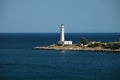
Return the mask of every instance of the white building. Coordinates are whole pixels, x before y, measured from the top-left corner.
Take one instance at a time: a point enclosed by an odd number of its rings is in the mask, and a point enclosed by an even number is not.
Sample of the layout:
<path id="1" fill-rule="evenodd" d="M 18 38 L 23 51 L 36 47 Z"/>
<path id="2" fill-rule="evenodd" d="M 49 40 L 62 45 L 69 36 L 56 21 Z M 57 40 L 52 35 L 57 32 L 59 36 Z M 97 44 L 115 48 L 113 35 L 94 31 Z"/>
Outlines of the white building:
<path id="1" fill-rule="evenodd" d="M 65 41 L 64 31 L 64 27 L 63 24 L 61 24 L 60 29 L 60 41 L 58 41 L 58 44 L 63 45 L 72 45 L 72 41 Z"/>

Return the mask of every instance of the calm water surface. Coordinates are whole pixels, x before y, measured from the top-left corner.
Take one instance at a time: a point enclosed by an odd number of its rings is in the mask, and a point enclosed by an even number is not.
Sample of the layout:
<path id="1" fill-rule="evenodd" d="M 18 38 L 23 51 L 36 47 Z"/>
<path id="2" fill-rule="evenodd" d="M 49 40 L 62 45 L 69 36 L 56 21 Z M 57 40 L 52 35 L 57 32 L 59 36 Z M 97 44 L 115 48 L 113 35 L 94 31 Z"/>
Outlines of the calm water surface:
<path id="1" fill-rule="evenodd" d="M 33 46 L 42 45 L 40 46 L 48 45 L 53 43 L 57 43 L 59 39 L 59 34 L 55 33 L 49 34 L 42 33 L 40 34 L 0 34 L 0 80 L 120 80 L 120 54 L 118 53 L 97 52 L 92 52 L 72 51 L 62 51 L 42 50 L 33 50 L 31 49 Z M 76 33 L 72 34 L 66 34 L 66 39 L 68 40 L 72 39 L 74 43 L 80 41 L 81 37 L 86 37 L 90 40 L 109 42 L 111 41 L 115 41 L 120 35 L 119 33 L 100 34 L 86 34 Z"/>

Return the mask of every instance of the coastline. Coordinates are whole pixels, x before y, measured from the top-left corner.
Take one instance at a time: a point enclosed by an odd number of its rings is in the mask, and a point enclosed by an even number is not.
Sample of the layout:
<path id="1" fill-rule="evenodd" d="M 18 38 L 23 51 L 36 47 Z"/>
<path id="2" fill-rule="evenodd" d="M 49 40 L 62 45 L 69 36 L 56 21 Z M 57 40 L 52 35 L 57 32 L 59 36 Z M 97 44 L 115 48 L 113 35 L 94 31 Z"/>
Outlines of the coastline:
<path id="1" fill-rule="evenodd" d="M 61 50 L 74 51 L 85 51 L 98 52 L 115 52 L 120 53 L 120 49 L 106 49 L 99 47 L 94 48 L 84 47 L 67 47 L 69 46 L 65 47 L 61 47 L 57 46 L 53 47 L 48 46 L 42 47 L 43 46 L 39 46 L 31 48 L 34 50 Z"/>
<path id="2" fill-rule="evenodd" d="M 77 51 L 89 51 L 104 52 L 120 52 L 120 38 L 116 39 L 118 40 L 114 42 L 109 42 L 105 43 L 107 42 L 95 41 L 87 41 L 89 40 L 85 37 L 82 37 L 80 42 L 78 42 L 75 44 L 74 45 L 72 40 L 65 40 L 66 38 L 65 37 L 65 33 L 64 26 L 62 23 L 60 26 L 60 38 L 58 39 L 60 39 L 57 44 L 52 44 L 48 46 L 42 47 L 41 46 L 33 47 L 34 50 L 62 50 Z"/>

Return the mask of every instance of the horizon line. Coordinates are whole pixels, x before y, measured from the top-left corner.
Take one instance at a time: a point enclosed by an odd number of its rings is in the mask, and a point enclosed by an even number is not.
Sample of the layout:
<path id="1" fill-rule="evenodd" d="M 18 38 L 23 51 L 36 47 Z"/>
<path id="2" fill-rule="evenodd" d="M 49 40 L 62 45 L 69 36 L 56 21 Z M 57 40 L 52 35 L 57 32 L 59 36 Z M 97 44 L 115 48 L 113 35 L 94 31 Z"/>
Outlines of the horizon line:
<path id="1" fill-rule="evenodd" d="M 0 32 L 0 34 L 3 33 L 61 33 L 59 32 Z M 120 32 L 64 32 L 67 33 L 120 33 Z"/>

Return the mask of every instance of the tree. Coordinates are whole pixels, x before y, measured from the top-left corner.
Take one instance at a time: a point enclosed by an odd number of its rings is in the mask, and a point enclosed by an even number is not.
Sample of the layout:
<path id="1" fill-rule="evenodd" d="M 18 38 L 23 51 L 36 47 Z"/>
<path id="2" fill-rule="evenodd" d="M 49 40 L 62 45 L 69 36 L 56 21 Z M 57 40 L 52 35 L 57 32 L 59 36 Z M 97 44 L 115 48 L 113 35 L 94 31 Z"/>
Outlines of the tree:
<path id="1" fill-rule="evenodd" d="M 88 42 L 87 38 L 83 37 L 81 40 L 81 43 L 84 45 L 88 43 Z"/>
<path id="2" fill-rule="evenodd" d="M 120 42 L 120 38 L 118 38 L 117 41 Z"/>

